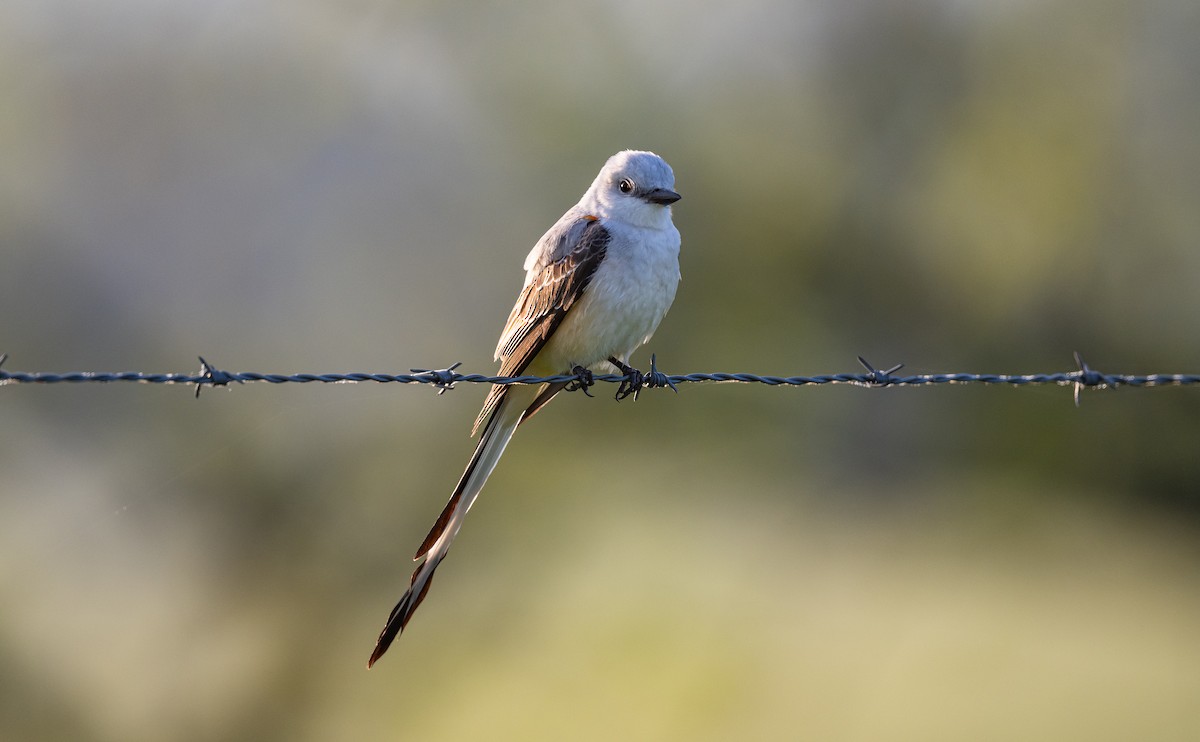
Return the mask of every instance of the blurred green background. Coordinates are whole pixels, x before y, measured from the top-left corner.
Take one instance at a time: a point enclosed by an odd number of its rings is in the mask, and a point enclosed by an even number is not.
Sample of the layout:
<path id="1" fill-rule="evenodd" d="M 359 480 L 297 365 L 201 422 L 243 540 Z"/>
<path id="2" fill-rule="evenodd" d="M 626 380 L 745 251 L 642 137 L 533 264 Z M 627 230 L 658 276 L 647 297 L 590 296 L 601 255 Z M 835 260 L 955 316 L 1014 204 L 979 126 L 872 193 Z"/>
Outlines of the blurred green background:
<path id="1" fill-rule="evenodd" d="M 855 355 L 920 373 L 1071 371 L 1073 350 L 1105 372 L 1197 372 L 1200 260 L 1200 5 L 1192 0 L 940 0 L 538 3 L 5 0 L 0 10 L 0 336 L 8 370 L 195 371 L 197 353 L 234 372 L 398 372 L 464 361 L 464 371 L 490 372 L 493 343 L 520 285 L 523 256 L 619 148 L 655 149 L 676 169 L 684 282 L 652 346 L 664 370 L 810 374 L 858 371 Z M 0 738 L 15 740 L 723 740 L 1200 739 L 1200 391 L 1174 388 L 1087 393 L 1076 410 L 1068 388 L 948 387 L 882 390 L 695 385 L 621 404 L 566 394 L 515 439 L 408 632 L 373 672 L 362 669 L 378 629 L 408 580 L 411 556 L 471 453 L 468 430 L 486 389 L 469 384 L 439 398 L 427 386 L 254 384 L 193 396 L 187 387 L 59 385 L 0 389 Z"/>

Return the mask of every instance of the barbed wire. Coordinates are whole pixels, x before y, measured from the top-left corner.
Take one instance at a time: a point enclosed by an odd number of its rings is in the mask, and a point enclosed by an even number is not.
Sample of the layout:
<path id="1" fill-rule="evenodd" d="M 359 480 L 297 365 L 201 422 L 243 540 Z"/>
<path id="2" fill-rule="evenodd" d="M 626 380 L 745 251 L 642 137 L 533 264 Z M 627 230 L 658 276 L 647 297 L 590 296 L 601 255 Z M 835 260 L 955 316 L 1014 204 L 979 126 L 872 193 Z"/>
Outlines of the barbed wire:
<path id="1" fill-rule="evenodd" d="M 745 373 L 708 373 L 666 374 L 659 371 L 653 355 L 650 372 L 633 379 L 634 374 L 593 374 L 585 371 L 551 376 L 518 376 L 512 377 L 457 373 L 460 362 L 441 369 L 411 369 L 409 374 L 371 373 L 277 374 L 224 371 L 200 357 L 201 369 L 197 374 L 129 372 L 74 372 L 62 373 L 5 371 L 3 367 L 8 354 L 0 355 L 0 385 L 14 384 L 99 383 L 126 382 L 194 385 L 197 398 L 203 387 L 252 382 L 281 383 L 377 383 L 430 384 L 441 394 L 460 383 L 515 384 L 571 383 L 573 388 L 586 390 L 593 382 L 632 384 L 634 392 L 644 388 L 675 388 L 679 384 L 711 382 L 724 383 L 753 383 L 771 386 L 793 386 L 843 384 L 866 387 L 922 386 L 939 384 L 1034 385 L 1073 386 L 1076 405 L 1082 388 L 1095 388 L 1181 386 L 1200 384 L 1200 375 L 1180 374 L 1158 374 L 1142 375 L 1102 373 L 1089 367 L 1079 353 L 1075 353 L 1076 371 L 1024 374 L 936 373 L 898 376 L 902 363 L 885 370 L 877 369 L 862 357 L 857 357 L 865 372 L 801 376 L 760 375 Z"/>

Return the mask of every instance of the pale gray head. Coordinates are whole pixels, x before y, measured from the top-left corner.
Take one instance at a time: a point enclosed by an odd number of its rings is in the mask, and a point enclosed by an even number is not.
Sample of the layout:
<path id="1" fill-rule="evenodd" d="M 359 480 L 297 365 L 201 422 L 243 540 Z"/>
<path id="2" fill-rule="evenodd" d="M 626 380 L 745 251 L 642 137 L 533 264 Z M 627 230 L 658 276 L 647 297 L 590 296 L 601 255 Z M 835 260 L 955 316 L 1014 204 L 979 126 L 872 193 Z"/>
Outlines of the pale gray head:
<path id="1" fill-rule="evenodd" d="M 648 222 L 664 218 L 669 219 L 669 205 L 682 198 L 674 189 L 675 184 L 673 172 L 670 167 L 663 159 L 651 152 L 628 150 L 617 153 L 609 158 L 590 188 L 585 200 L 589 197 L 603 207 L 606 214 L 626 218 L 635 222 Z"/>

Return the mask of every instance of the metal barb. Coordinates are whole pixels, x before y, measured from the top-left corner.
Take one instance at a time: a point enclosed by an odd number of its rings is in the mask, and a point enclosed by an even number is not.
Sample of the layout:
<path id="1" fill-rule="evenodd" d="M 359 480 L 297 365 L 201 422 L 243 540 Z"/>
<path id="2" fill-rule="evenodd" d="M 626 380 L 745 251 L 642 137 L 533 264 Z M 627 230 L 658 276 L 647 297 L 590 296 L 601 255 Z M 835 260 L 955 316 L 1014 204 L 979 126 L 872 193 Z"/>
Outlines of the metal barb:
<path id="1" fill-rule="evenodd" d="M 866 384 L 873 386 L 886 386 L 896 383 L 891 375 L 903 368 L 904 364 L 898 364 L 887 370 L 880 370 L 875 368 L 864 358 L 861 355 L 857 357 L 860 363 L 867 371 L 867 375 Z"/>
<path id="2" fill-rule="evenodd" d="M 1074 351 L 1073 355 L 1078 368 L 1077 374 L 1078 376 L 1073 385 L 1074 388 L 1073 393 L 1075 406 L 1079 408 L 1080 402 L 1080 391 L 1083 387 L 1102 388 L 1107 388 L 1105 376 L 1089 367 L 1078 351 Z"/>
<path id="3" fill-rule="evenodd" d="M 649 388 L 660 388 L 665 386 L 669 388 L 678 395 L 678 389 L 669 376 L 659 371 L 656 364 L 656 354 L 652 354 L 649 373 L 645 376 L 645 386 Z"/>
<path id="4" fill-rule="evenodd" d="M 199 397 L 202 386 L 207 383 L 213 386 L 223 386 L 232 381 L 239 383 L 244 383 L 235 376 L 217 368 L 205 360 L 203 356 L 197 356 L 202 364 L 200 375 L 202 379 L 196 383 L 195 398 Z"/>
<path id="5" fill-rule="evenodd" d="M 456 362 L 450 366 L 442 369 L 420 369 L 414 368 L 409 370 L 414 374 L 430 376 L 430 382 L 437 390 L 439 396 L 443 394 L 448 390 L 452 390 L 457 379 L 457 375 L 453 371 L 460 366 L 462 362 Z"/>

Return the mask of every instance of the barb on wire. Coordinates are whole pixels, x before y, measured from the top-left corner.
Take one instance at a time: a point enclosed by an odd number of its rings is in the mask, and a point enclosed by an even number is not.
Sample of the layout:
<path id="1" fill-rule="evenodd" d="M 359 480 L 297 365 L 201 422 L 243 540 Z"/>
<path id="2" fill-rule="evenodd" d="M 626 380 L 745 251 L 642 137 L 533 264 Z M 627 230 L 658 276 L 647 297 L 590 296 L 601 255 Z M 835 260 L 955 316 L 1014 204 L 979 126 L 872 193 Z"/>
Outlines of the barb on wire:
<path id="1" fill-rule="evenodd" d="M 202 356 L 198 356 L 201 363 L 201 368 L 200 375 L 204 380 L 196 382 L 195 398 L 199 398 L 200 392 L 205 382 L 212 386 L 222 386 L 227 384 L 231 381 L 235 381 L 240 384 L 244 382 L 240 379 L 236 378 L 228 373 L 216 368 L 211 364 Z"/>
<path id="2" fill-rule="evenodd" d="M 1079 351 L 1073 353 L 1078 370 L 1079 376 L 1074 385 L 1073 395 L 1075 406 L 1079 408 L 1080 402 L 1080 392 L 1083 387 L 1104 388 L 1106 385 L 1103 379 L 1103 375 L 1091 369 L 1083 359 Z"/>
<path id="3" fill-rule="evenodd" d="M 669 387 L 673 392 L 678 393 L 678 389 L 670 377 L 658 370 L 656 362 L 656 354 L 652 354 L 650 370 L 645 379 L 645 386 L 649 388 L 656 388 Z"/>
<path id="4" fill-rule="evenodd" d="M 668 387 L 677 392 L 677 385 L 688 383 L 756 383 L 771 386 L 794 386 L 844 384 L 875 388 L 948 384 L 1060 385 L 1073 387 L 1075 403 L 1079 404 L 1080 390 L 1084 388 L 1183 386 L 1200 384 L 1200 375 L 1172 374 L 1131 375 L 1103 373 L 1092 368 L 1075 352 L 1076 371 L 1017 375 L 1007 374 L 943 373 L 897 376 L 904 364 L 897 364 L 885 370 L 877 369 L 862 357 L 857 357 L 866 373 L 846 373 L 812 376 L 767 376 L 744 373 L 697 373 L 669 375 L 658 370 L 656 357 L 652 354 L 650 372 L 643 377 L 646 388 Z M 127 372 L 74 372 L 64 373 L 8 371 L 3 368 L 8 354 L 0 354 L 0 385 L 15 384 L 96 383 L 126 382 L 195 385 L 197 397 L 204 386 L 226 386 L 232 382 L 303 383 L 357 383 L 364 382 L 432 385 L 441 394 L 460 383 L 512 384 L 571 383 L 577 388 L 585 388 L 593 382 L 621 383 L 630 381 L 631 374 L 594 374 L 578 368 L 575 373 L 543 377 L 533 376 L 508 377 L 457 373 L 460 362 L 441 369 L 411 369 L 411 374 L 363 373 L 321 374 L 301 373 L 288 375 L 224 371 L 200 357 L 202 366 L 198 374 Z"/>
<path id="5" fill-rule="evenodd" d="M 859 362 L 867 371 L 868 385 L 877 386 L 887 386 L 895 383 L 892 374 L 901 369 L 904 364 L 898 364 L 886 370 L 879 370 L 874 368 L 862 355 L 857 357 Z"/>
<path id="6" fill-rule="evenodd" d="M 442 395 L 445 392 L 454 388 L 455 378 L 454 370 L 460 366 L 462 362 L 456 362 L 447 368 L 434 370 L 413 368 L 409 370 L 414 374 L 427 375 L 430 377 L 429 383 L 433 384 L 438 390 L 438 395 Z"/>

